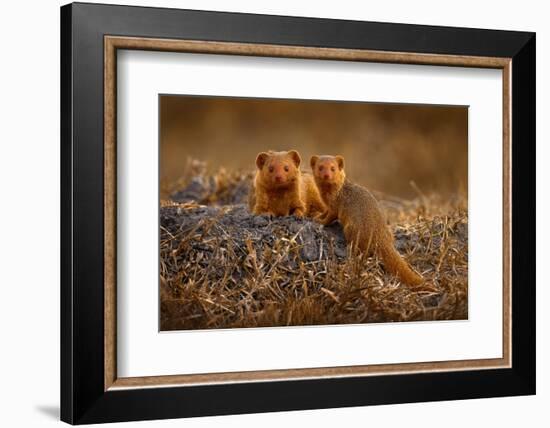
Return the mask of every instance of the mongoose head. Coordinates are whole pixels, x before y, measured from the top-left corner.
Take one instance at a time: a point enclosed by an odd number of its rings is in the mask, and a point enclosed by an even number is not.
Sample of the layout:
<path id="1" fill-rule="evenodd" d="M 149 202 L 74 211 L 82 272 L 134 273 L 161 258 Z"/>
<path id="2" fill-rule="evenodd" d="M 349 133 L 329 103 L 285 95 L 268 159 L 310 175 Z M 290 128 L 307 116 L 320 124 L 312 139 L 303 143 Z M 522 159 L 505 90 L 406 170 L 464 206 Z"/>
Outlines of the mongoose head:
<path id="1" fill-rule="evenodd" d="M 258 173 L 262 183 L 271 188 L 283 188 L 295 183 L 300 175 L 299 167 L 301 162 L 300 154 L 294 150 L 289 151 L 273 152 L 273 151 L 258 153 L 256 160 L 256 165 L 258 169 Z"/>
<path id="2" fill-rule="evenodd" d="M 331 186 L 341 187 L 345 179 L 344 162 L 344 157 L 339 155 L 335 156 L 324 155 L 320 156 L 315 155 L 311 157 L 310 163 L 315 180 L 318 186 L 324 187 Z"/>

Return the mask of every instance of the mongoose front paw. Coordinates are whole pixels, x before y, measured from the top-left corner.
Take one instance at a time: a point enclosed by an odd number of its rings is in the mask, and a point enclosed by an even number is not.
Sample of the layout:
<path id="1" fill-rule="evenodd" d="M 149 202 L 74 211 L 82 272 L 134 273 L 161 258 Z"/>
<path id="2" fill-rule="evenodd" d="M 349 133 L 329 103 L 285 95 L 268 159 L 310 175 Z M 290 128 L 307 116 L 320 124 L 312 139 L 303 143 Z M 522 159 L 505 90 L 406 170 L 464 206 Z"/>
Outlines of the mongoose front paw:
<path id="1" fill-rule="evenodd" d="M 295 209 L 293 213 L 294 216 L 300 218 L 304 217 L 305 213 L 304 210 L 300 209 Z"/>
<path id="2" fill-rule="evenodd" d="M 322 223 L 323 220 L 325 216 L 323 215 L 325 214 L 318 214 L 313 217 L 313 218 L 316 222 L 321 223 Z"/>
<path id="3" fill-rule="evenodd" d="M 333 218 L 330 216 L 326 214 L 322 215 L 320 215 L 316 217 L 315 218 L 316 221 L 321 224 L 325 226 L 327 226 L 334 222 L 335 218 Z"/>

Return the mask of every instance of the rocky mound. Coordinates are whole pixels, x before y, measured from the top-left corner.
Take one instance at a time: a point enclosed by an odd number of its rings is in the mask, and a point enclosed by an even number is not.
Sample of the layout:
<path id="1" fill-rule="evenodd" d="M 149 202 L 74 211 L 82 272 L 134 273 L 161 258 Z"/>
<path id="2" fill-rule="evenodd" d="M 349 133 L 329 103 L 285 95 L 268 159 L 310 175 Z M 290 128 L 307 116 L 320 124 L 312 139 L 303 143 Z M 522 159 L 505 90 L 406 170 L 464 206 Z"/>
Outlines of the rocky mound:
<path id="1" fill-rule="evenodd" d="M 376 257 L 349 253 L 341 227 L 338 223 L 325 227 L 313 221 L 292 216 L 275 218 L 252 215 L 245 206 L 251 175 L 214 177 L 200 175 L 193 178 L 182 188 L 161 204 L 160 215 L 161 330 L 354 323 L 467 318 L 467 274 L 468 240 L 467 214 L 460 199 L 447 205 L 425 198 L 411 203 L 389 198 L 381 201 L 392 221 L 396 249 L 426 278 L 426 288 L 412 290 L 385 272 Z"/>

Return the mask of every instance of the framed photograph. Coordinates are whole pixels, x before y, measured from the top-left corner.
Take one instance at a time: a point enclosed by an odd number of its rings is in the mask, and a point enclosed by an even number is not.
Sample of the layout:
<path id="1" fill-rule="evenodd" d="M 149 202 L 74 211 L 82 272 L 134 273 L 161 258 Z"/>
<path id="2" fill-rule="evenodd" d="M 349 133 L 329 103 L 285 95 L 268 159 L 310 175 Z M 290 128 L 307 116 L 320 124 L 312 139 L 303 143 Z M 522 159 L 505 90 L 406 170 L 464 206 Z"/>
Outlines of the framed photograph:
<path id="1" fill-rule="evenodd" d="M 61 261 L 61 420 L 77 424 L 535 394 L 535 37 L 534 33 L 75 3 L 61 7 Z"/>

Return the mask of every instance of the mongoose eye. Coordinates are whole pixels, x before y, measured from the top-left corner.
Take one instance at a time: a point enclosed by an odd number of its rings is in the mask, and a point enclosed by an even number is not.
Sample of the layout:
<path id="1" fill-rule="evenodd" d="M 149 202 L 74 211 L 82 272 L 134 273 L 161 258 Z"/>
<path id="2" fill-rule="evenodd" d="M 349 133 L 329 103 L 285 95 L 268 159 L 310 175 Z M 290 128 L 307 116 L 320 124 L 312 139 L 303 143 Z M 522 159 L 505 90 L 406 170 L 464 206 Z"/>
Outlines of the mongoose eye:
<path id="1" fill-rule="evenodd" d="M 323 166 L 320 166 L 319 169 L 319 171 L 322 171 L 323 170 Z"/>
<path id="2" fill-rule="evenodd" d="M 333 172 L 335 171 L 335 167 L 333 165 L 331 168 L 332 173 Z"/>
<path id="3" fill-rule="evenodd" d="M 269 172 L 273 172 L 274 171 L 274 167 L 272 166 L 269 167 Z"/>
<path id="4" fill-rule="evenodd" d="M 286 165 L 285 164 L 284 169 L 287 173 L 289 170 L 289 169 L 288 165 Z"/>

